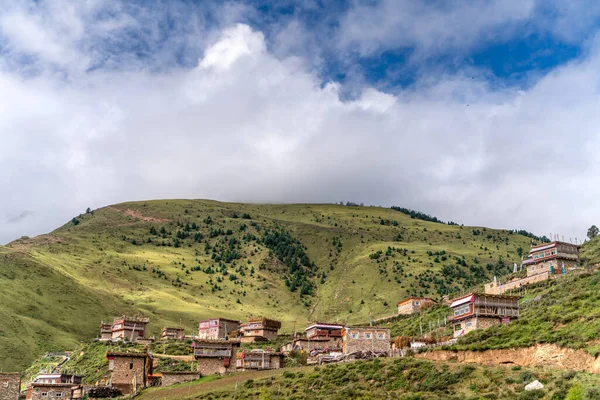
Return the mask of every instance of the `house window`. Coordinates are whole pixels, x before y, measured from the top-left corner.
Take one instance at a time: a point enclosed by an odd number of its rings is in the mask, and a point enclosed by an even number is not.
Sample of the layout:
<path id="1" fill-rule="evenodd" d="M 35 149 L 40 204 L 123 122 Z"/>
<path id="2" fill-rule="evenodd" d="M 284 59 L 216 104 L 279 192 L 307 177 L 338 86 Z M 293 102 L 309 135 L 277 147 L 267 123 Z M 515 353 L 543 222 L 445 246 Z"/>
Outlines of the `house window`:
<path id="1" fill-rule="evenodd" d="M 358 339 L 358 333 L 351 333 L 351 338 L 356 339 Z"/>
<path id="2" fill-rule="evenodd" d="M 381 339 L 379 340 L 385 339 L 385 334 L 381 333 L 378 334 L 378 339 Z"/>
<path id="3" fill-rule="evenodd" d="M 534 259 L 538 259 L 538 255 L 536 253 L 534 256 Z"/>
<path id="4" fill-rule="evenodd" d="M 59 392 L 60 393 L 56 393 L 55 396 L 56 397 L 60 397 L 58 398 L 63 397 L 63 393 Z"/>
<path id="5" fill-rule="evenodd" d="M 548 250 L 546 253 L 545 251 L 545 256 L 550 256 L 550 252 Z"/>
<path id="6" fill-rule="evenodd" d="M 419 301 L 415 301 L 415 305 L 419 306 L 420 304 L 420 302 Z"/>
<path id="7" fill-rule="evenodd" d="M 469 321 L 465 322 L 465 328 L 471 328 L 472 326 L 472 321 Z"/>
<path id="8" fill-rule="evenodd" d="M 46 392 L 41 392 L 40 395 L 42 397 L 48 397 L 48 393 Z"/>
<path id="9" fill-rule="evenodd" d="M 8 388 L 9 384 L 8 382 L 4 382 L 3 385 L 4 388 Z"/>
<path id="10" fill-rule="evenodd" d="M 130 370 L 133 369 L 133 363 L 130 363 L 129 368 Z"/>
<path id="11" fill-rule="evenodd" d="M 371 333 L 365 333 L 364 336 L 365 339 L 371 339 L 372 335 Z"/>
<path id="12" fill-rule="evenodd" d="M 556 255 L 557 254 L 557 250 L 555 249 L 553 249 L 552 252 L 553 255 Z"/>
<path id="13" fill-rule="evenodd" d="M 457 307 L 454 311 L 454 316 L 458 316 L 469 313 L 470 311 L 470 305 L 468 304 L 466 304 L 459 307 Z"/>

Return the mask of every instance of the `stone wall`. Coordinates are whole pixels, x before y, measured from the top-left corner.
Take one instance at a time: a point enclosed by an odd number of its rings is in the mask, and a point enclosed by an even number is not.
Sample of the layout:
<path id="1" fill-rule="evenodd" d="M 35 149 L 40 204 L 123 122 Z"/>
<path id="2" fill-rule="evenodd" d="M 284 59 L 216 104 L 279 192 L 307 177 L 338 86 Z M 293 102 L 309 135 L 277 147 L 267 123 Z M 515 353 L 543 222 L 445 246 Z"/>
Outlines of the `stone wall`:
<path id="1" fill-rule="evenodd" d="M 524 278 L 508 282 L 500 285 L 493 282 L 489 283 L 485 285 L 485 294 L 502 294 L 510 290 L 517 289 L 523 286 L 533 283 L 540 282 L 548 280 L 550 276 L 548 268 L 545 272 L 539 271 L 535 274 Z"/>
<path id="2" fill-rule="evenodd" d="M 35 383 L 32 387 L 32 395 L 31 400 L 44 400 L 60 398 L 64 400 L 72 400 L 72 388 L 75 385 L 63 384 L 56 384 L 52 385 L 36 386 Z M 56 395 L 60 393 L 59 397 Z M 46 393 L 46 395 L 43 394 Z"/>
<path id="3" fill-rule="evenodd" d="M 201 373 L 202 376 L 211 375 L 218 374 L 216 373 L 223 374 L 233 372 L 236 370 L 235 362 L 237 354 L 240 350 L 239 346 L 232 345 L 231 357 L 229 360 L 228 366 L 225 366 L 226 362 L 225 358 L 217 357 L 204 357 L 196 358 L 197 364 L 197 371 Z"/>
<path id="4" fill-rule="evenodd" d="M 389 353 L 391 349 L 389 329 L 373 328 L 347 328 L 343 338 L 343 350 L 346 354 L 358 351 L 366 351 L 385 352 Z M 354 334 L 358 337 L 353 337 Z"/>
<path id="5" fill-rule="evenodd" d="M 162 386 L 167 386 L 179 383 L 187 382 L 195 380 L 201 378 L 201 373 L 197 372 L 162 372 Z"/>
<path id="6" fill-rule="evenodd" d="M 408 301 L 398 305 L 398 314 L 401 315 L 410 315 L 418 311 L 417 309 L 416 311 L 412 301 Z"/>
<path id="7" fill-rule="evenodd" d="M 0 373 L 0 400 L 18 400 L 19 396 L 21 381 L 20 374 L 16 373 Z"/>
<path id="8" fill-rule="evenodd" d="M 124 395 L 132 393 L 132 388 L 134 376 L 136 376 L 136 388 L 139 389 L 145 386 L 145 380 L 147 372 L 146 358 L 138 356 L 132 357 L 119 355 L 114 357 L 111 377 L 112 385 L 120 389 Z"/>

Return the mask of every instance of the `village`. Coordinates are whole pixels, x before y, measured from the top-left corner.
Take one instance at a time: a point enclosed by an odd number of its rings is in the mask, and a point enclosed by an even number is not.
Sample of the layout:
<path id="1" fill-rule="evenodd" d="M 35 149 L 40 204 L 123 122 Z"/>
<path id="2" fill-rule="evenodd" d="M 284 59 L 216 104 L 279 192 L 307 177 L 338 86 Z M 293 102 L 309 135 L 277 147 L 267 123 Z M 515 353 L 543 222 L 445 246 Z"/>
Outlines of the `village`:
<path id="1" fill-rule="evenodd" d="M 141 315 L 116 317 L 110 322 L 101 321 L 96 341 L 108 344 L 105 356 L 108 366 L 108 374 L 93 384 L 85 385 L 83 376 L 62 370 L 60 365 L 50 371 L 42 371 L 30 382 L 22 382 L 22 373 L 0 373 L 0 400 L 18 399 L 35 400 L 54 398 L 66 399 L 101 398 L 135 395 L 145 388 L 155 386 L 166 386 L 195 380 L 208 375 L 221 375 L 254 370 L 278 369 L 286 367 L 286 359 L 295 354 L 305 364 L 321 364 L 382 357 L 401 357 L 436 346 L 454 344 L 456 340 L 472 331 L 500 324 L 508 324 L 519 317 L 519 291 L 530 285 L 575 273 L 579 270 L 579 246 L 557 241 L 532 247 L 521 268 L 526 266 L 526 276 L 514 278 L 503 283 L 496 279 L 485 285 L 483 291 L 474 291 L 456 296 L 443 298 L 437 302 L 432 298 L 411 296 L 397 303 L 397 318 L 411 318 L 438 304 L 443 304 L 449 308 L 451 314 L 442 323 L 452 328 L 452 335 L 436 336 L 422 331 L 420 337 L 392 336 L 384 320 L 361 325 L 349 325 L 324 321 L 310 322 L 301 333 L 294 331 L 283 345 L 280 340 L 281 322 L 264 316 L 250 317 L 245 322 L 221 317 L 209 318 L 198 322 L 197 334 L 185 335 L 183 327 L 163 327 L 159 337 L 148 336 L 150 319 Z M 157 357 L 147 347 L 154 343 L 182 342 L 189 347 L 190 370 L 180 370 L 155 372 Z M 109 347 L 114 343 L 128 343 L 140 345 L 145 350 L 126 351 Z"/>

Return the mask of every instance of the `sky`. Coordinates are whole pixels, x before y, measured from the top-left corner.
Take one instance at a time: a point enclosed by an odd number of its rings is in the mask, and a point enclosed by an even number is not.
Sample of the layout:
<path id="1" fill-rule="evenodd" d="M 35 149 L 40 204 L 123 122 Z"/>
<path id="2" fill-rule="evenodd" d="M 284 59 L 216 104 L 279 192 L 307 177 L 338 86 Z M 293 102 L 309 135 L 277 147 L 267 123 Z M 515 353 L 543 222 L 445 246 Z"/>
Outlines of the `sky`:
<path id="1" fill-rule="evenodd" d="M 171 198 L 207 198 L 224 201 L 282 203 L 331 203 L 345 201 L 385 206 L 402 206 L 467 225 L 526 230 L 542 235 L 564 235 L 567 240 L 584 239 L 588 226 L 600 223 L 600 212 L 595 199 L 600 198 L 600 1 L 483 0 L 479 1 L 397 0 L 219 1 L 3 0 L 0 9 L 0 243 L 49 232 L 86 210 L 126 201 Z"/>

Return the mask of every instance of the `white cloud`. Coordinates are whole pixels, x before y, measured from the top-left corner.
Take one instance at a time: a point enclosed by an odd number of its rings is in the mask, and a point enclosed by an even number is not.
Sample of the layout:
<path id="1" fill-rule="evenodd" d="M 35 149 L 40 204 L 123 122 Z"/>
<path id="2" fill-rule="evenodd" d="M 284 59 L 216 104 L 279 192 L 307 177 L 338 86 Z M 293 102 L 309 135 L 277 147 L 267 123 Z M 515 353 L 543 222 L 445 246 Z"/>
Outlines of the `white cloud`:
<path id="1" fill-rule="evenodd" d="M 341 22 L 338 37 L 340 46 L 350 50 L 356 50 L 363 55 L 391 48 L 413 47 L 417 57 L 468 49 L 483 42 L 495 41 L 512 34 L 518 23 L 528 20 L 535 9 L 535 0 L 515 1 L 494 0 L 485 2 L 455 1 L 451 5 L 444 2 L 418 2 L 407 0 L 382 0 L 374 4 L 359 4 L 351 7 Z"/>
<path id="2" fill-rule="evenodd" d="M 403 205 L 460 222 L 510 228 L 523 228 L 543 234 L 554 232 L 581 237 L 587 227 L 600 219 L 600 213 L 591 205 L 600 192 L 600 166 L 593 150 L 600 143 L 598 110 L 600 103 L 598 71 L 600 50 L 591 46 L 586 58 L 557 69 L 526 90 L 492 87 L 484 81 L 460 74 L 420 80 L 411 89 L 393 95 L 365 86 L 353 100 L 345 100 L 339 83 L 322 84 L 318 74 L 297 57 L 278 58 L 268 49 L 263 34 L 245 25 L 234 23 L 197 39 L 208 44 L 194 68 L 171 68 L 155 72 L 139 68 L 101 69 L 71 74 L 67 80 L 45 69 L 34 77 L 24 77 L 19 70 L 0 69 L 0 184 L 10 195 L 0 197 L 0 242 L 53 229 L 85 209 L 127 200 L 180 197 L 263 202 L 331 202 L 347 200 L 386 205 Z M 196 39 L 185 36 L 171 39 L 171 43 Z M 89 50 L 75 46 L 86 55 Z"/>

